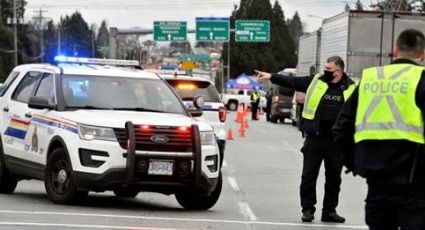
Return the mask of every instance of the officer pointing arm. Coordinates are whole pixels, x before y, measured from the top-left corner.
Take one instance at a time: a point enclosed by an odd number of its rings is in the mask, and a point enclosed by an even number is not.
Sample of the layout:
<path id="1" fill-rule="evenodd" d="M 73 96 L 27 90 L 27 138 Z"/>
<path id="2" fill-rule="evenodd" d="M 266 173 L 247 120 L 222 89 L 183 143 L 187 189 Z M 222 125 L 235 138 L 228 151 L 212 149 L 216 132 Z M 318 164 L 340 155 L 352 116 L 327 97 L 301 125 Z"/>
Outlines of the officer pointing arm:
<path id="1" fill-rule="evenodd" d="M 279 75 L 260 71 L 256 71 L 258 81 L 270 80 L 271 82 L 279 85 L 288 87 L 300 92 L 306 92 L 305 102 L 300 124 L 300 129 L 306 137 L 304 144 L 301 150 L 304 158 L 300 191 L 302 211 L 303 214 L 301 218 L 303 222 L 310 222 L 314 219 L 315 207 L 317 201 L 316 194 L 316 183 L 322 161 L 325 161 L 325 178 L 326 176 L 325 191 L 321 220 L 327 222 L 331 222 L 344 223 L 345 219 L 337 214 L 336 209 L 338 202 L 341 181 L 342 159 L 340 152 L 338 152 L 333 141 L 331 129 L 344 102 L 349 98 L 355 87 L 355 83 L 344 73 L 344 62 L 341 57 L 334 56 L 327 59 L 325 65 L 323 74 L 318 74 L 313 77 L 292 77 Z"/>

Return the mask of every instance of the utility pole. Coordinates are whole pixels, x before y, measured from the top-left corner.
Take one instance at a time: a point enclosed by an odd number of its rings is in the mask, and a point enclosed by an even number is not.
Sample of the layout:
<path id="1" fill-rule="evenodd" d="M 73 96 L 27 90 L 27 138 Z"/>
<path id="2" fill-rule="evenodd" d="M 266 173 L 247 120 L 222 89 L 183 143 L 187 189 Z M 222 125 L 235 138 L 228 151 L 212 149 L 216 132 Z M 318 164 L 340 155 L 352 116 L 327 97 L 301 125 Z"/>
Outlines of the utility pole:
<path id="1" fill-rule="evenodd" d="M 13 0 L 13 17 L 12 21 L 14 30 L 14 58 L 15 66 L 19 65 L 18 64 L 18 55 L 17 34 L 17 21 L 18 23 L 17 17 L 16 4 L 16 0 Z"/>
<path id="2" fill-rule="evenodd" d="M 39 26 L 40 40 L 40 49 L 41 55 L 40 53 L 41 58 L 41 62 L 44 62 L 44 40 L 43 36 L 44 28 L 44 19 L 46 19 L 46 17 L 43 17 L 43 13 L 49 12 L 46 10 L 38 9 L 40 10 L 35 10 L 33 11 L 39 15 L 35 17 L 32 18 L 37 21 L 38 21 Z"/>
<path id="3" fill-rule="evenodd" d="M 58 23 L 57 30 L 58 35 L 57 48 L 57 55 L 61 55 L 61 25 L 62 24 Z"/>

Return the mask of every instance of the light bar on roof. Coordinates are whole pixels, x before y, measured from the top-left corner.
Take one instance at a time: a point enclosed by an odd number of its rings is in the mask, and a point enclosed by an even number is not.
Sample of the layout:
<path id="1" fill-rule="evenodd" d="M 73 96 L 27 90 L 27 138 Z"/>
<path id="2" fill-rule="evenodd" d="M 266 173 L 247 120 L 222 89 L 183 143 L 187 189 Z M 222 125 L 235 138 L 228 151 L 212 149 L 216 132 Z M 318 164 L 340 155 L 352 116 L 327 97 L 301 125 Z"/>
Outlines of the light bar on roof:
<path id="1" fill-rule="evenodd" d="M 55 56 L 54 61 L 60 63 L 66 63 L 87 64 L 107 65 L 116 66 L 140 66 L 139 61 L 135 60 L 130 60 L 110 59 L 103 59 L 93 58 L 77 57 L 59 56 Z"/>
<path id="2" fill-rule="evenodd" d="M 187 72 L 183 70 L 158 70 L 160 69 L 157 70 L 151 71 L 161 75 L 176 75 L 174 74 L 181 75 L 187 75 Z"/>

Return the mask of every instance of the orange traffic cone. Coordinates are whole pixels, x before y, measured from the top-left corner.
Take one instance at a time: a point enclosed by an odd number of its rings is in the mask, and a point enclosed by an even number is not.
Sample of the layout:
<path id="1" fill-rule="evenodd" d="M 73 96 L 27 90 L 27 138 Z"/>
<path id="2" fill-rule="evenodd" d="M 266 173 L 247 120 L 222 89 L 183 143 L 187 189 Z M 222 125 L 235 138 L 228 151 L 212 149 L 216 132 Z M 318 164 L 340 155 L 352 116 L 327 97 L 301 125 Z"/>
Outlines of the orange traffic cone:
<path id="1" fill-rule="evenodd" d="M 244 119 L 244 127 L 245 129 L 249 128 L 248 121 L 246 117 Z"/>
<path id="2" fill-rule="evenodd" d="M 232 130 L 230 127 L 228 130 L 226 139 L 229 140 L 233 140 L 233 137 Z"/>
<path id="3" fill-rule="evenodd" d="M 242 122 L 240 126 L 239 133 L 239 137 L 244 138 L 245 136 L 245 132 L 244 123 L 246 122 Z"/>
<path id="4" fill-rule="evenodd" d="M 244 114 L 243 112 L 243 108 L 241 104 L 238 106 L 238 108 L 235 121 L 241 123 L 242 123 Z"/>

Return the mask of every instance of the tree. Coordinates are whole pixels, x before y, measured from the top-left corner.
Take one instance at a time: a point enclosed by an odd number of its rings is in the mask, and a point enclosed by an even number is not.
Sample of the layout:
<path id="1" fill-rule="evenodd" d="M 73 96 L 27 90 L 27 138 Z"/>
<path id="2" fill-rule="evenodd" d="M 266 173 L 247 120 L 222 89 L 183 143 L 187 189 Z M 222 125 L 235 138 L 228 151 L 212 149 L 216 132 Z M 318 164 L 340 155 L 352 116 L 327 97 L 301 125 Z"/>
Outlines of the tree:
<path id="1" fill-rule="evenodd" d="M 61 18 L 60 26 L 62 33 L 61 39 L 62 43 L 62 49 L 63 54 L 71 56 L 81 56 L 90 57 L 92 53 L 92 32 L 80 13 L 78 11 L 69 16 L 68 15 L 64 18 Z"/>
<path id="2" fill-rule="evenodd" d="M 0 0 L 0 8 L 1 22 L 0 24 L 7 25 L 8 19 L 8 18 L 12 19 L 13 17 L 13 1 L 7 0 Z M 27 4 L 26 0 L 16 0 L 16 15 L 18 19 L 20 19 L 24 17 L 25 9 L 26 4 Z"/>
<path id="3" fill-rule="evenodd" d="M 290 20 L 288 20 L 289 33 L 290 33 L 294 41 L 295 45 L 295 49 L 298 50 L 298 45 L 300 36 L 302 36 L 303 32 L 303 26 L 301 20 L 297 11 L 296 11 L 292 19 Z"/>
<path id="4" fill-rule="evenodd" d="M 54 61 L 54 57 L 58 54 L 59 50 L 58 49 L 58 29 L 55 25 L 53 21 L 49 21 L 47 24 L 47 28 L 44 33 L 44 43 L 45 41 L 44 47 L 45 55 L 44 59 L 48 62 L 51 63 Z"/>
<path id="5" fill-rule="evenodd" d="M 109 31 L 107 27 L 107 24 L 105 20 L 103 20 L 97 34 L 96 41 L 96 50 L 100 52 L 100 56 L 98 57 L 106 58 L 106 55 L 108 51 L 109 41 Z"/>
<path id="6" fill-rule="evenodd" d="M 357 0 L 355 5 L 355 9 L 358 10 L 363 11 L 364 9 L 363 5 L 360 0 Z"/>
<path id="7" fill-rule="evenodd" d="M 409 0 L 384 0 L 386 1 L 381 1 L 375 4 L 374 4 L 370 6 L 380 10 L 391 11 L 412 11 L 412 4 L 422 0 L 407 1 Z"/>
<path id="8" fill-rule="evenodd" d="M 344 11 L 347 12 L 351 10 L 351 8 L 349 4 L 347 3 L 346 2 Z"/>

